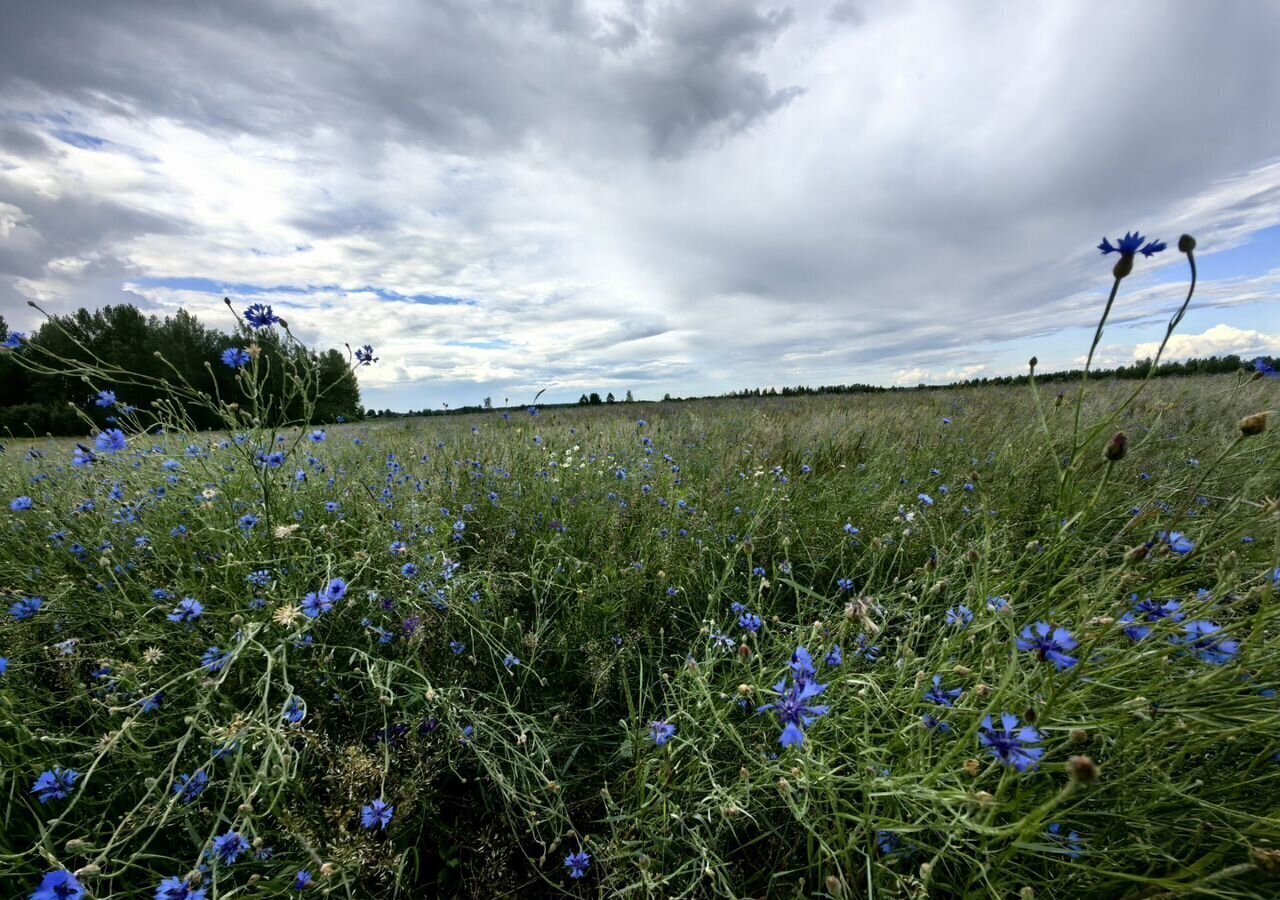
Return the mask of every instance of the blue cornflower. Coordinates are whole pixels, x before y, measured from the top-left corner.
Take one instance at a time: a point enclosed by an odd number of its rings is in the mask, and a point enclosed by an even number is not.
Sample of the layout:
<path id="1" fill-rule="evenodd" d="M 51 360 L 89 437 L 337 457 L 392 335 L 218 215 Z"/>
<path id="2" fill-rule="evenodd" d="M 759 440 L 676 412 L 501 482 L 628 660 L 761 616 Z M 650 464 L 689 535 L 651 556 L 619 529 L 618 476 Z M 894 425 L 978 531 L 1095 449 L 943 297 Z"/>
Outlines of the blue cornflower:
<path id="1" fill-rule="evenodd" d="M 928 494 L 922 493 L 918 495 L 919 502 L 926 507 L 931 507 L 934 505 L 934 501 Z"/>
<path id="2" fill-rule="evenodd" d="M 1280 377 L 1280 371 L 1273 367 L 1262 357 L 1257 357 L 1252 362 L 1255 372 L 1265 377 L 1274 378 Z"/>
<path id="3" fill-rule="evenodd" d="M 30 896 L 30 900 L 81 900 L 84 896 L 84 889 L 73 874 L 65 870 L 56 870 L 46 874 L 40 885 Z"/>
<path id="4" fill-rule="evenodd" d="M 566 856 L 564 860 L 564 865 L 569 871 L 569 877 L 573 879 L 580 879 L 584 877 L 591 863 L 592 856 L 587 852 L 580 849 L 576 853 L 572 853 Z"/>
<path id="5" fill-rule="evenodd" d="M 327 441 L 327 433 L 322 429 L 312 430 L 309 436 L 309 440 L 313 443 L 321 443 Z"/>
<path id="6" fill-rule="evenodd" d="M 1104 237 L 1098 248 L 1104 256 L 1114 252 L 1118 253 L 1122 256 L 1132 257 L 1136 253 L 1141 252 L 1145 257 L 1149 257 L 1167 248 L 1167 244 L 1161 241 L 1153 240 L 1143 244 L 1145 239 L 1139 232 L 1132 232 L 1119 239 L 1115 245 L 1111 244 L 1108 238 Z"/>
<path id="7" fill-rule="evenodd" d="M 264 587 L 268 585 L 272 578 L 272 574 L 270 570 L 266 569 L 261 569 L 253 572 L 246 576 L 246 582 L 254 586 L 260 587 Z"/>
<path id="8" fill-rule="evenodd" d="M 843 654 L 841 646 L 837 644 L 833 646 L 831 650 L 824 659 L 825 665 L 833 667 L 837 667 L 841 665 L 843 661 Z"/>
<path id="9" fill-rule="evenodd" d="M 1194 550 L 1196 545 L 1184 533 L 1173 531 L 1162 531 L 1157 534 L 1157 540 L 1168 545 L 1170 550 L 1175 553 L 1181 555 L 1185 555 L 1190 553 Z"/>
<path id="10" fill-rule="evenodd" d="M 190 804 L 206 789 L 209 780 L 206 772 L 201 769 L 190 775 L 185 773 L 179 774 L 173 785 L 173 793 L 185 804 Z"/>
<path id="11" fill-rule="evenodd" d="M 312 619 L 318 618 L 322 615 L 331 611 L 334 607 L 333 601 L 329 599 L 327 593 L 309 592 L 302 601 L 301 608 L 305 616 Z"/>
<path id="12" fill-rule="evenodd" d="M 1077 647 L 1078 643 L 1066 629 L 1059 627 L 1055 628 L 1045 622 L 1038 622 L 1031 626 L 1024 627 L 1017 642 L 1018 649 L 1022 651 L 1035 651 L 1041 660 L 1051 661 L 1061 671 L 1075 666 L 1078 662 L 1077 658 L 1069 656 L 1066 652 Z"/>
<path id="13" fill-rule="evenodd" d="M 846 593 L 852 590 L 854 586 L 852 579 L 846 578 L 840 578 L 837 582 L 837 586 L 840 591 Z"/>
<path id="14" fill-rule="evenodd" d="M 307 870 L 303 869 L 298 871 L 296 875 L 292 886 L 294 890 L 302 891 L 309 887 L 313 881 L 313 875 Z"/>
<path id="15" fill-rule="evenodd" d="M 204 607 L 198 600 L 189 597 L 183 599 L 167 617 L 170 622 L 179 623 L 189 623 L 199 618 L 203 613 Z"/>
<path id="16" fill-rule="evenodd" d="M 507 653 L 503 660 L 504 666 L 509 670 L 521 664 L 521 660 L 510 653 Z"/>
<path id="17" fill-rule="evenodd" d="M 246 514 L 240 517 L 237 521 L 238 526 L 245 532 L 251 531 L 256 525 L 260 523 L 260 519 L 257 515 L 251 514 Z"/>
<path id="18" fill-rule="evenodd" d="M 996 728 L 990 715 L 983 718 L 979 735 L 979 742 L 991 751 L 992 755 L 1006 765 L 1012 766 L 1019 772 L 1024 772 L 1036 766 L 1046 751 L 1041 747 L 1031 746 L 1041 740 L 1039 732 L 1031 726 L 1020 726 L 1017 716 L 1004 712 L 1001 716 L 1001 728 Z"/>
<path id="19" fill-rule="evenodd" d="M 1230 661 L 1239 650 L 1239 641 L 1229 640 L 1219 635 L 1223 627 L 1208 620 L 1188 622 L 1183 626 L 1186 635 L 1178 642 L 1187 647 L 1201 660 L 1212 665 L 1223 665 Z"/>
<path id="20" fill-rule="evenodd" d="M 758 707 L 756 713 L 773 710 L 784 727 L 778 742 L 784 747 L 797 746 L 804 742 L 804 729 L 830 710 L 826 705 L 811 705 L 810 701 L 825 691 L 826 686 L 813 680 L 813 670 L 810 657 L 806 649 L 800 646 L 793 656 L 791 685 L 785 677 L 774 686 L 773 692 L 779 695 L 779 700 Z"/>
<path id="21" fill-rule="evenodd" d="M 201 887 L 191 885 L 183 878 L 175 876 L 163 879 L 156 891 L 155 900 L 205 900 L 206 896 L 205 890 Z"/>
<path id="22" fill-rule="evenodd" d="M 41 610 L 43 603 L 42 598 L 36 597 L 29 597 L 18 601 L 11 605 L 9 612 L 13 619 L 18 621 L 27 620 L 35 616 Z"/>
<path id="23" fill-rule="evenodd" d="M 962 694 L 962 689 L 958 688 L 952 689 L 946 689 L 941 686 L 941 675 L 934 675 L 932 681 L 932 687 L 924 693 L 924 700 L 949 708 L 954 707 L 954 701 Z"/>
<path id="24" fill-rule="evenodd" d="M 95 463 L 98 459 L 91 449 L 81 444 L 77 443 L 76 447 L 73 451 L 72 460 L 73 467 L 80 468 Z"/>
<path id="25" fill-rule="evenodd" d="M 3 676 L 7 674 L 9 666 L 9 660 L 5 657 L 0 657 L 0 676 Z"/>
<path id="26" fill-rule="evenodd" d="M 1073 830 L 1068 831 L 1064 836 L 1061 823 L 1053 823 L 1048 826 L 1046 834 L 1051 843 L 1059 844 L 1063 848 L 1061 852 L 1074 861 L 1079 859 L 1084 853 L 1083 839 L 1079 833 Z"/>
<path id="27" fill-rule="evenodd" d="M 746 611 L 738 620 L 739 627 L 753 634 L 758 633 L 763 624 L 762 619 L 757 615 Z"/>
<path id="28" fill-rule="evenodd" d="M 259 465 L 265 468 L 274 469 L 280 468 L 283 464 L 285 460 L 285 454 L 282 452 L 274 452 L 267 454 L 260 452 L 257 455 L 257 461 Z"/>
<path id="29" fill-rule="evenodd" d="M 456 640 L 449 643 L 449 647 L 454 655 L 461 655 L 466 649 L 465 643 Z"/>
<path id="30" fill-rule="evenodd" d="M 101 432 L 95 437 L 94 446 L 98 451 L 113 454 L 124 450 L 127 446 L 127 440 L 123 432 L 119 429 L 108 429 Z"/>
<path id="31" fill-rule="evenodd" d="M 290 724 L 298 724 L 306 717 L 306 709 L 304 701 L 299 697 L 295 695 L 290 698 L 286 708 L 283 714 L 283 718 Z"/>
<path id="32" fill-rule="evenodd" d="M 325 594 L 328 599 L 333 602 L 341 601 L 346 595 L 348 588 L 347 582 L 340 578 L 335 578 L 330 580 L 325 590 Z"/>
<path id="33" fill-rule="evenodd" d="M 163 692 L 158 692 L 142 700 L 140 706 L 142 714 L 148 714 L 156 712 L 161 708 L 164 696 Z"/>
<path id="34" fill-rule="evenodd" d="M 949 625 L 965 628 L 973 621 L 974 617 L 973 610 L 962 604 L 948 610 L 945 617 L 945 621 Z"/>
<path id="35" fill-rule="evenodd" d="M 27 339 L 26 334 L 19 332 L 10 332 L 0 346 L 5 349 L 12 350 L 19 349 Z"/>
<path id="36" fill-rule="evenodd" d="M 106 408 L 114 406 L 117 402 L 117 396 L 112 390 L 102 390 L 97 395 L 95 399 L 95 405 L 101 408 Z"/>
<path id="37" fill-rule="evenodd" d="M 374 349 L 367 344 L 355 351 L 355 357 L 359 366 L 367 366 L 379 360 L 374 355 Z"/>
<path id="38" fill-rule="evenodd" d="M 258 303 L 252 305 L 245 310 L 244 318 L 252 328 L 266 328 L 280 321 L 279 317 L 274 314 L 271 306 Z"/>
<path id="39" fill-rule="evenodd" d="M 58 767 L 41 774 L 31 789 L 30 793 L 38 795 L 37 799 L 43 804 L 53 800 L 61 800 L 69 796 L 73 789 L 73 785 L 80 776 L 78 772 L 72 769 L 63 769 Z"/>
<path id="40" fill-rule="evenodd" d="M 249 843 L 240 833 L 230 830 L 215 838 L 213 844 L 213 853 L 223 864 L 230 865 L 235 863 L 239 857 L 249 849 Z"/>
<path id="41" fill-rule="evenodd" d="M 32 498 L 28 496 L 19 496 L 11 501 L 9 505 L 10 511 L 18 512 L 27 511 L 32 509 L 34 505 Z"/>
<path id="42" fill-rule="evenodd" d="M 386 803 L 383 799 L 378 798 L 362 808 L 361 825 L 366 830 L 378 829 L 385 830 L 392 820 L 395 811 L 395 807 Z"/>
<path id="43" fill-rule="evenodd" d="M 230 653 L 215 646 L 207 649 L 202 658 L 201 662 L 203 667 L 208 671 L 212 673 L 218 672 L 226 666 L 230 658 Z"/>
<path id="44" fill-rule="evenodd" d="M 240 368 L 248 365 L 251 360 L 251 356 L 247 350 L 240 348 L 228 348 L 221 353 L 221 360 L 227 367 L 234 368 Z"/>
<path id="45" fill-rule="evenodd" d="M 663 746 L 669 742 L 675 735 L 677 731 L 676 726 L 664 720 L 651 722 L 649 728 L 650 736 L 656 746 Z"/>

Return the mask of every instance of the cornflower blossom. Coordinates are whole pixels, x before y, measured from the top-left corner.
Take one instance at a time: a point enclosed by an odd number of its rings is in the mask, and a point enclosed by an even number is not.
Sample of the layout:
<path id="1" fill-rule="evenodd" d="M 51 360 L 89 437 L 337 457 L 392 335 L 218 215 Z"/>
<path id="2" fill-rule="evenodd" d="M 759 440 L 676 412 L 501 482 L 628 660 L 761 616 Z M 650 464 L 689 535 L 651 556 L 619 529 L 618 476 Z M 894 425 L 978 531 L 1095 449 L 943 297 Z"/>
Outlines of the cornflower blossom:
<path id="1" fill-rule="evenodd" d="M 664 746 L 674 737 L 677 731 L 676 726 L 664 720 L 651 722 L 649 728 L 650 736 L 656 746 Z"/>
<path id="2" fill-rule="evenodd" d="M 226 865 L 233 865 L 241 855 L 249 849 L 249 843 L 240 833 L 233 830 L 230 830 L 214 839 L 212 853 L 219 861 Z"/>
<path id="3" fill-rule="evenodd" d="M 983 718 L 978 738 L 981 744 L 989 749 L 993 757 L 1020 772 L 1035 768 L 1045 752 L 1044 748 L 1034 745 L 1042 739 L 1040 734 L 1032 725 L 1020 726 L 1017 716 L 1003 712 L 1000 717 L 1000 727 L 996 728 L 990 715 Z"/>
<path id="4" fill-rule="evenodd" d="M 281 321 L 274 313 L 271 306 L 258 303 L 252 305 L 245 310 L 244 317 L 252 329 L 266 328 Z"/>
<path id="5" fill-rule="evenodd" d="M 205 900 L 206 894 L 204 888 L 190 884 L 182 877 L 173 876 L 165 878 L 156 889 L 155 900 Z"/>
<path id="6" fill-rule="evenodd" d="M 783 728 L 778 742 L 784 747 L 799 746 L 805 741 L 804 729 L 829 711 L 829 707 L 824 705 L 813 705 L 811 701 L 825 691 L 826 686 L 816 681 L 811 656 L 805 648 L 799 646 L 793 655 L 791 664 L 790 685 L 786 676 L 774 686 L 773 692 L 779 695 L 779 700 L 757 707 L 757 714 L 769 711 L 774 712 Z"/>
<path id="7" fill-rule="evenodd" d="M 1175 641 L 1187 648 L 1202 661 L 1212 665 L 1224 665 L 1232 660 L 1239 650 L 1239 641 L 1226 639 L 1221 633 L 1223 627 L 1209 620 L 1188 622 L 1183 626 L 1185 635 Z"/>
<path id="8" fill-rule="evenodd" d="M 395 807 L 386 803 L 383 799 L 379 798 L 364 806 L 361 811 L 361 825 L 366 830 L 378 829 L 385 830 L 391 822 L 394 815 Z"/>
<path id="9" fill-rule="evenodd" d="M 37 795 L 38 802 L 45 804 L 52 800 L 62 800 L 69 796 L 73 789 L 74 783 L 80 778 L 80 773 L 72 769 L 64 769 L 57 767 L 41 774 L 29 792 Z"/>
<path id="10" fill-rule="evenodd" d="M 584 877 L 591 862 L 591 855 L 585 851 L 580 849 L 576 853 L 572 853 L 566 856 L 564 862 L 564 866 L 568 871 L 569 877 L 576 880 Z"/>
<path id="11" fill-rule="evenodd" d="M 40 885 L 30 896 L 30 900 L 81 900 L 85 897 L 84 889 L 73 874 L 65 870 L 54 870 L 45 875 Z"/>
<path id="12" fill-rule="evenodd" d="M 204 611 L 204 607 L 198 600 L 189 597 L 183 599 L 167 617 L 168 621 L 175 623 L 191 623 L 200 618 Z"/>
<path id="13" fill-rule="evenodd" d="M 1055 628 L 1045 622 L 1039 622 L 1024 628 L 1016 644 L 1020 651 L 1035 651 L 1042 661 L 1051 661 L 1060 671 L 1074 667 L 1078 663 L 1078 659 L 1066 653 L 1077 647 L 1078 643 L 1066 629 L 1059 627 Z"/>
<path id="14" fill-rule="evenodd" d="M 241 348 L 229 348 L 223 351 L 220 358 L 224 365 L 230 368 L 237 369 L 248 365 L 251 360 L 250 354 L 245 350 Z"/>

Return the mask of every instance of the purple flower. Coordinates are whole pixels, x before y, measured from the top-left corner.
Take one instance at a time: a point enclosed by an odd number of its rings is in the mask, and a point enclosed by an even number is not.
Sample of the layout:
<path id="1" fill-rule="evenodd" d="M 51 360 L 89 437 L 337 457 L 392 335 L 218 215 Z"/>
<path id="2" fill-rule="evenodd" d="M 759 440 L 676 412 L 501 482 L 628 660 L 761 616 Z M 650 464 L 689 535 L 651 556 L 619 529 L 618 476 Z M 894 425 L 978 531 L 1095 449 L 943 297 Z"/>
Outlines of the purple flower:
<path id="1" fill-rule="evenodd" d="M 228 348 L 221 353 L 221 361 L 227 366 L 231 368 L 240 368 L 248 365 L 251 360 L 250 354 L 245 350 L 241 348 Z"/>
<path id="2" fill-rule="evenodd" d="M 258 303 L 252 305 L 245 310 L 244 317 L 250 326 L 256 329 L 268 327 L 280 321 L 279 317 L 274 314 L 271 306 Z"/>
<path id="3" fill-rule="evenodd" d="M 1055 628 L 1044 622 L 1039 622 L 1024 628 L 1017 642 L 1018 649 L 1022 651 L 1035 651 L 1042 661 L 1051 661 L 1061 671 L 1075 666 L 1078 662 L 1077 658 L 1070 656 L 1066 652 L 1077 647 L 1078 643 L 1066 629 L 1059 627 Z"/>
<path id="4" fill-rule="evenodd" d="M 1185 636 L 1178 641 L 1204 662 L 1214 665 L 1224 665 L 1234 657 L 1239 649 L 1239 641 L 1225 639 L 1221 634 L 1222 626 L 1210 621 L 1205 620 L 1189 622 L 1184 625 Z"/>
<path id="5" fill-rule="evenodd" d="M 379 360 L 374 355 L 374 349 L 367 344 L 355 351 L 355 357 L 359 366 L 367 366 Z"/>
<path id="6" fill-rule="evenodd" d="M 41 774 L 31 789 L 30 793 L 39 795 L 37 798 L 41 804 L 47 803 L 52 800 L 62 800 L 69 796 L 73 789 L 74 782 L 80 777 L 80 773 L 72 769 L 64 769 L 56 767 L 52 770 L 46 771 Z"/>
<path id="7" fill-rule="evenodd" d="M 945 689 L 941 687 L 941 675 L 934 675 L 932 681 L 932 687 L 924 693 L 924 700 L 949 708 L 954 707 L 954 701 L 962 694 L 962 689 L 958 688 L 952 689 Z"/>
<path id="8" fill-rule="evenodd" d="M 318 618 L 322 615 L 329 612 L 334 608 L 334 604 L 326 594 L 311 592 L 306 594 L 301 605 L 303 614 L 309 618 L 314 619 Z"/>
<path id="9" fill-rule="evenodd" d="M 64 870 L 56 870 L 46 874 L 40 885 L 30 896 L 30 900 L 81 900 L 85 896 L 83 888 L 73 874 Z"/>
<path id="10" fill-rule="evenodd" d="M 996 728 L 990 715 L 984 717 L 979 734 L 979 742 L 991 751 L 992 755 L 1006 765 L 1013 766 L 1019 773 L 1035 768 L 1045 751 L 1042 747 L 1031 746 L 1041 740 L 1039 732 L 1031 726 L 1019 726 L 1019 719 L 1014 714 L 1004 713 L 1000 716 L 1002 728 Z"/>
<path id="11" fill-rule="evenodd" d="M 189 884 L 184 878 L 174 876 L 163 879 L 156 889 L 155 900 L 205 900 L 206 894 L 203 888 Z"/>
<path id="12" fill-rule="evenodd" d="M 1175 532 L 1162 531 L 1157 534 L 1157 540 L 1168 545 L 1171 551 L 1180 555 L 1186 555 L 1190 553 L 1194 550 L 1196 545 L 1181 532 Z"/>
<path id="13" fill-rule="evenodd" d="M 791 685 L 785 677 L 774 686 L 773 692 L 779 695 L 779 700 L 758 707 L 756 713 L 773 711 L 784 728 L 778 740 L 783 747 L 798 746 L 805 740 L 804 730 L 830 710 L 826 705 L 812 705 L 811 701 L 825 691 L 826 685 L 815 682 L 811 658 L 805 648 L 799 647 L 793 656 Z"/>
<path id="14" fill-rule="evenodd" d="M 240 833 L 230 830 L 214 839 L 212 852 L 224 865 L 233 865 L 239 857 L 249 849 L 249 843 Z"/>
<path id="15" fill-rule="evenodd" d="M 311 885 L 313 877 L 309 871 L 304 869 L 299 871 L 296 875 L 293 884 L 293 890 L 302 891 Z"/>
<path id="16" fill-rule="evenodd" d="M 569 877 L 573 879 L 581 879 L 585 874 L 591 863 L 591 855 L 585 851 L 581 849 L 575 853 L 565 856 L 564 865 L 569 871 Z"/>
<path id="17" fill-rule="evenodd" d="M 198 600 L 189 597 L 183 599 L 167 617 L 170 622 L 179 623 L 191 623 L 203 615 L 204 607 Z"/>
<path id="18" fill-rule="evenodd" d="M 675 735 L 677 730 L 676 726 L 664 720 L 652 722 L 649 727 L 650 735 L 656 746 L 663 746 L 669 742 Z"/>
<path id="19" fill-rule="evenodd" d="M 1104 256 L 1114 252 L 1118 253 L 1122 256 L 1131 257 L 1140 251 L 1145 257 L 1149 257 L 1168 248 L 1166 243 L 1156 240 L 1150 241 L 1143 245 L 1144 238 L 1139 232 L 1132 232 L 1117 241 L 1116 245 L 1112 245 L 1108 238 L 1104 237 L 1098 248 Z"/>
<path id="20" fill-rule="evenodd" d="M 366 806 L 362 807 L 361 824 L 365 830 L 371 830 L 375 828 L 385 830 L 392 820 L 395 811 L 395 807 L 386 803 L 382 798 L 374 800 Z"/>

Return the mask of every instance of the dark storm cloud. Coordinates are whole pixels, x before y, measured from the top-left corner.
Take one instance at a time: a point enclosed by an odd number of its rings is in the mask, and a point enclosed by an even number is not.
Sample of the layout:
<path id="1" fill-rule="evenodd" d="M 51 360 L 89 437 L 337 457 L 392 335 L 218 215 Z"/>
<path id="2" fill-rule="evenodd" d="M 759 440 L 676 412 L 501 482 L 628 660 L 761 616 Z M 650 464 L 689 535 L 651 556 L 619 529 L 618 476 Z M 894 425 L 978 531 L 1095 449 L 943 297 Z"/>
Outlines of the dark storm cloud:
<path id="1" fill-rule="evenodd" d="M 798 89 L 774 86 L 751 65 L 754 57 L 794 21 L 790 12 L 729 0 L 591 15 L 580 2 L 448 2 L 331 6 L 269 0 L 211 0 L 193 5 L 148 0 L 72 0 L 50 4 L 16 4 L 0 34 L 0 89 L 143 116 L 164 116 L 208 130 L 303 138 L 319 124 L 342 128 L 371 141 L 380 137 L 416 141 L 459 152 L 500 149 L 550 129 L 578 137 L 600 128 L 641 126 L 654 153 L 686 151 L 706 131 L 744 129 L 789 102 Z"/>
<path id="2" fill-rule="evenodd" d="M 358 331 L 375 341 L 400 381 L 436 376 L 519 383 L 602 379 L 611 366 L 653 384 L 665 377 L 764 382 L 775 370 L 830 381 L 874 379 L 889 365 L 965 367 L 989 343 L 1056 333 L 1091 322 L 1110 267 L 1091 249 L 1104 234 L 1142 227 L 1171 242 L 1183 228 L 1200 234 L 1208 274 L 1213 252 L 1280 222 L 1280 7 L 1270 3 L 994 4 L 829 0 L 813 3 L 651 0 L 365 0 L 359 3 L 291 0 L 63 0 L 8 5 L 0 48 L 0 290 L 38 292 L 100 303 L 115 276 L 157 305 L 206 302 L 173 286 L 194 280 L 277 288 L 292 317 L 318 339 L 337 343 Z M 1114 311 L 1117 323 L 1163 316 L 1169 298 L 1137 277 Z M 1262 304 L 1274 286 L 1261 280 L 1240 291 L 1205 290 L 1205 305 Z M 432 295 L 467 299 L 466 306 L 398 302 Z M 1142 265 L 1157 276 L 1179 262 L 1172 253 Z"/>

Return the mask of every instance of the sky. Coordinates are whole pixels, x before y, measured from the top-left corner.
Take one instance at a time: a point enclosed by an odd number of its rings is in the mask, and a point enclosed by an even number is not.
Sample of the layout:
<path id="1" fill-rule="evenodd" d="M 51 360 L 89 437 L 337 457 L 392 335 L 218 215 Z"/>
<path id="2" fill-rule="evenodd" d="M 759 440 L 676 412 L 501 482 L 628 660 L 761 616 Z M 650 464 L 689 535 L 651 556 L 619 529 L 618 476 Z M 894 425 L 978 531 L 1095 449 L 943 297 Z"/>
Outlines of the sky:
<path id="1" fill-rule="evenodd" d="M 156 0 L 0 1 L 0 313 L 19 330 L 39 324 L 29 299 L 50 313 L 127 302 L 160 316 L 184 307 L 218 328 L 234 325 L 222 301 L 270 303 L 313 346 L 374 345 L 380 362 L 358 372 L 366 406 L 401 410 L 493 402 L 570 401 L 591 390 L 651 399 L 793 384 L 911 384 L 1022 372 L 1033 354 L 1047 371 L 1081 362 L 1110 285 L 1111 262 L 1095 246 L 1135 228 L 1172 246 L 1126 278 L 1098 356 L 1107 365 L 1149 356 L 1186 291 L 1187 260 L 1172 247 L 1184 231 L 1197 236 L 1201 285 L 1167 357 L 1280 354 L 1280 26 L 1280 2 L 989 2 L 685 0 L 204 0 L 195 4 Z"/>

